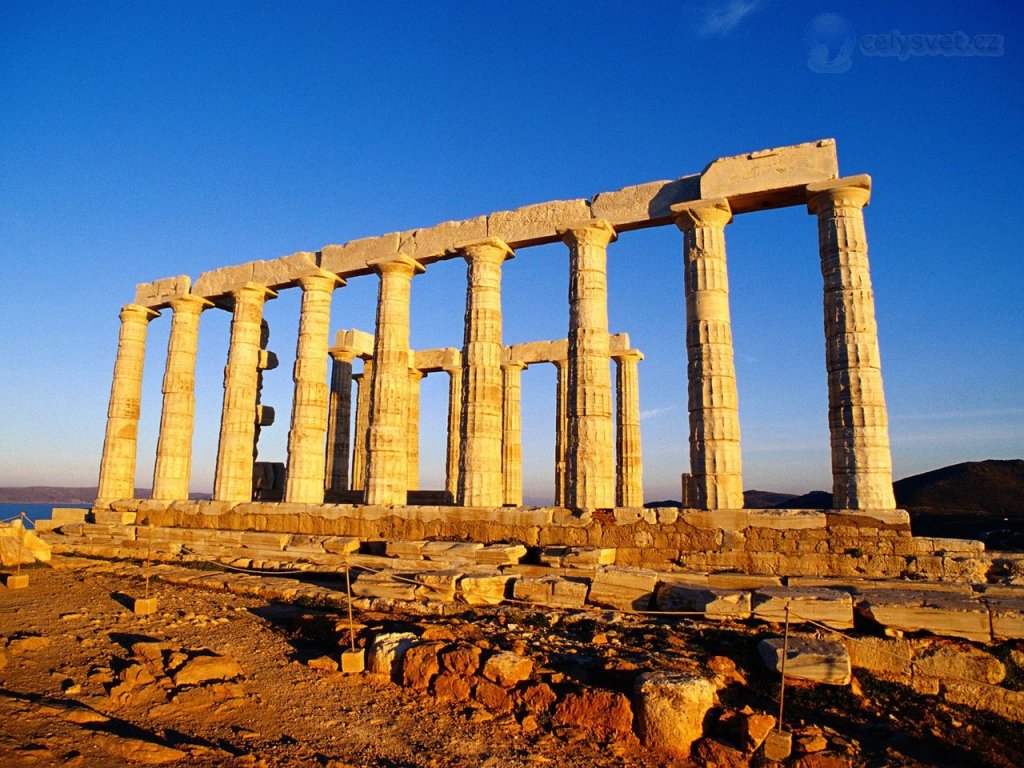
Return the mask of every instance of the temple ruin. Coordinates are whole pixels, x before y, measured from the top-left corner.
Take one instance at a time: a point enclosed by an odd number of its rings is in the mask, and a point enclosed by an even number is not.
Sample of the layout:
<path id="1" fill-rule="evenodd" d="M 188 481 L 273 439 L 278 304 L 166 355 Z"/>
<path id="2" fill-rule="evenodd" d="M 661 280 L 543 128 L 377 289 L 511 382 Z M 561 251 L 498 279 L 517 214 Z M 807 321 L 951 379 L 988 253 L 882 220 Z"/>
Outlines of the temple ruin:
<path id="1" fill-rule="evenodd" d="M 387 535 L 473 537 L 485 542 L 512 537 L 529 543 L 578 544 L 609 545 L 609 537 L 591 529 L 605 519 L 654 527 L 631 542 L 641 562 L 677 562 L 685 548 L 669 530 L 683 524 L 737 531 L 771 517 L 768 511 L 744 510 L 737 393 L 730 322 L 725 233 L 734 216 L 787 206 L 804 206 L 817 222 L 823 286 L 834 509 L 795 513 L 774 529 L 870 527 L 910 535 L 907 515 L 894 507 L 888 432 L 863 213 L 872 185 L 868 175 L 840 176 L 834 140 L 824 140 L 713 160 L 700 174 L 633 186 L 583 199 L 548 202 L 223 268 L 139 285 L 133 303 L 124 306 L 94 515 L 115 522 L 135 513 L 163 525 L 383 536 L 376 519 L 404 520 Z M 685 274 L 685 348 L 688 376 L 690 466 L 682 475 L 682 511 L 643 509 L 637 363 L 643 355 L 608 327 L 606 257 L 615 240 L 641 228 L 674 225 L 681 231 Z M 508 346 L 502 342 L 502 262 L 533 246 L 564 242 L 569 274 L 569 321 L 564 340 Z M 212 501 L 189 501 L 199 317 L 213 307 L 232 314 Z M 277 364 L 262 327 L 263 303 L 296 286 L 302 293 L 286 466 L 256 464 L 254 447 L 259 427 L 274 417 L 258 397 L 261 372 Z M 558 374 L 554 507 L 522 506 L 520 371 L 535 363 L 555 364 Z M 445 258 L 467 261 L 464 341 L 461 349 L 410 350 L 410 293 L 416 275 Z M 169 309 L 171 324 L 151 500 L 132 499 L 147 325 Z M 418 488 L 419 381 L 435 371 L 450 377 L 445 488 Z M 357 279 L 377 279 L 379 291 L 374 332 L 339 330 L 331 345 L 330 305 L 335 289 Z M 692 542 L 692 551 L 729 549 L 720 535 L 711 548 Z M 363 374 L 353 374 L 352 361 L 364 360 Z"/>

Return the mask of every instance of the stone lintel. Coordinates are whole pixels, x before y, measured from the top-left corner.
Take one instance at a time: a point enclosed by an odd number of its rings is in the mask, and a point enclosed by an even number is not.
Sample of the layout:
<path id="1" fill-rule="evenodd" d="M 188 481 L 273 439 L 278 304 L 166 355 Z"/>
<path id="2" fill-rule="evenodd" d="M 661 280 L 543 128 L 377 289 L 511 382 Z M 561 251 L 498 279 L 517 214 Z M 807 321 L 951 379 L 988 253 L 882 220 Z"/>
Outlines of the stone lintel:
<path id="1" fill-rule="evenodd" d="M 418 350 L 414 352 L 414 368 L 425 374 L 458 369 L 461 370 L 461 352 L 454 348 L 438 348 L 427 350 Z"/>
<path id="2" fill-rule="evenodd" d="M 365 276 L 374 272 L 371 262 L 384 257 L 397 255 L 399 251 L 400 237 L 399 233 L 388 233 L 380 236 L 357 239 L 341 245 L 326 245 L 319 251 L 321 267 L 344 277 Z"/>
<path id="3" fill-rule="evenodd" d="M 567 361 L 567 343 L 566 339 L 546 341 L 537 341 L 511 345 L 504 347 L 502 358 L 503 362 L 519 361 L 527 365 L 538 363 L 563 363 Z M 609 335 L 610 356 L 614 357 L 630 349 L 630 340 L 627 332 Z"/>
<path id="4" fill-rule="evenodd" d="M 572 200 L 552 201 L 529 205 L 510 211 L 500 211 L 489 214 L 487 218 L 487 236 L 502 238 L 512 249 L 555 242 L 562 238 L 558 231 L 571 222 L 587 221 L 592 219 L 589 200 L 576 199 Z"/>
<path id="5" fill-rule="evenodd" d="M 834 138 L 776 148 L 716 159 L 705 168 L 700 177 L 700 199 L 722 197 L 728 198 L 735 214 L 780 207 L 801 205 L 805 202 L 804 189 L 809 184 L 838 178 L 838 163 Z"/>
<path id="6" fill-rule="evenodd" d="M 170 302 L 176 298 L 190 294 L 191 284 L 191 279 L 185 275 L 166 278 L 148 283 L 137 284 L 134 303 L 152 309 L 160 309 L 169 306 Z"/>
<path id="7" fill-rule="evenodd" d="M 336 332 L 334 346 L 329 350 L 330 354 L 346 355 L 351 353 L 353 357 L 364 359 L 373 357 L 374 335 L 357 329 L 343 329 Z"/>

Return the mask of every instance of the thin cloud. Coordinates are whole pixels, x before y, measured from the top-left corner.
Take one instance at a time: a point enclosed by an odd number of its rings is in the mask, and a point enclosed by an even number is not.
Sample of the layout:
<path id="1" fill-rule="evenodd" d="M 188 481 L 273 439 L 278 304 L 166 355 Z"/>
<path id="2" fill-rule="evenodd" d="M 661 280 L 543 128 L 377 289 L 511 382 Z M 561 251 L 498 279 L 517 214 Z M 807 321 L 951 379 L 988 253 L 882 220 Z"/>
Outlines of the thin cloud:
<path id="1" fill-rule="evenodd" d="M 665 407 L 660 407 L 641 411 L 640 416 L 641 421 L 656 417 L 676 410 L 678 406 L 669 406 Z"/>
<path id="2" fill-rule="evenodd" d="M 734 29 L 748 16 L 760 6 L 760 0 L 730 0 L 724 3 L 718 3 L 706 9 L 700 32 L 704 36 L 726 36 Z"/>

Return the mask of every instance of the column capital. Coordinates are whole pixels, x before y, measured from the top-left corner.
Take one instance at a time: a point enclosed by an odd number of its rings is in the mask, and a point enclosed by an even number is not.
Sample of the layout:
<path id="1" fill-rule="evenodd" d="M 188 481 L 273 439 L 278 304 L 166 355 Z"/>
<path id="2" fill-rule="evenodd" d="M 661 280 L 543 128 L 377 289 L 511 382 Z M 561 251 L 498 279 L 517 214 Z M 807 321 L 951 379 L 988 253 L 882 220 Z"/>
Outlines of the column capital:
<path id="1" fill-rule="evenodd" d="M 351 363 L 355 358 L 359 356 L 358 350 L 352 348 L 340 347 L 335 347 L 328 350 L 328 353 L 333 360 L 339 362 L 347 362 Z"/>
<path id="2" fill-rule="evenodd" d="M 619 362 L 638 362 L 644 359 L 643 353 L 637 349 L 629 349 L 619 352 L 613 353 L 612 358 Z"/>
<path id="3" fill-rule="evenodd" d="M 346 285 L 346 281 L 342 278 L 334 273 L 320 269 L 298 278 L 296 282 L 304 291 L 309 290 L 333 291 L 336 287 L 342 287 Z"/>
<path id="4" fill-rule="evenodd" d="M 174 312 L 191 312 L 198 314 L 205 310 L 214 306 L 213 302 L 194 294 L 184 294 L 171 300 L 168 304 Z"/>
<path id="5" fill-rule="evenodd" d="M 231 291 L 230 295 L 234 300 L 242 296 L 251 296 L 258 295 L 268 300 L 272 299 L 277 297 L 277 292 L 262 284 L 254 282 L 248 282 L 243 285 Z"/>
<path id="6" fill-rule="evenodd" d="M 867 173 L 853 176 L 813 183 L 806 186 L 806 193 L 808 212 L 813 215 L 828 207 L 849 207 L 862 208 L 869 203 L 871 188 L 871 178 Z"/>
<path id="7" fill-rule="evenodd" d="M 521 371 L 528 368 L 528 364 L 521 361 L 506 361 L 501 364 L 501 370 L 517 370 Z"/>
<path id="8" fill-rule="evenodd" d="M 457 244 L 456 250 L 461 253 L 467 261 L 482 259 L 495 260 L 500 263 L 515 256 L 513 249 L 502 239 L 495 237 L 490 237 L 484 239 Z"/>
<path id="9" fill-rule="evenodd" d="M 592 221 L 586 222 L 570 227 L 557 230 L 563 241 L 570 246 L 577 245 L 594 245 L 603 247 L 617 239 L 617 234 L 611 224 L 605 219 L 597 219 Z"/>
<path id="10" fill-rule="evenodd" d="M 425 272 L 425 267 L 421 264 L 404 253 L 400 253 L 395 254 L 373 259 L 367 262 L 377 273 L 381 275 L 395 273 L 406 275 L 410 277 L 415 274 Z"/>
<path id="11" fill-rule="evenodd" d="M 137 304 L 127 304 L 122 306 L 119 316 L 122 321 L 129 319 L 141 319 L 147 322 L 161 315 L 159 311 Z"/>
<path id="12" fill-rule="evenodd" d="M 427 376 L 427 373 L 419 369 L 414 367 L 409 367 L 409 372 L 410 380 L 414 378 L 418 381 L 420 381 Z"/>
<path id="13" fill-rule="evenodd" d="M 674 204 L 670 208 L 675 224 L 680 230 L 689 231 L 701 227 L 719 227 L 723 228 L 732 221 L 733 215 L 728 199 L 721 197 L 705 200 Z"/>

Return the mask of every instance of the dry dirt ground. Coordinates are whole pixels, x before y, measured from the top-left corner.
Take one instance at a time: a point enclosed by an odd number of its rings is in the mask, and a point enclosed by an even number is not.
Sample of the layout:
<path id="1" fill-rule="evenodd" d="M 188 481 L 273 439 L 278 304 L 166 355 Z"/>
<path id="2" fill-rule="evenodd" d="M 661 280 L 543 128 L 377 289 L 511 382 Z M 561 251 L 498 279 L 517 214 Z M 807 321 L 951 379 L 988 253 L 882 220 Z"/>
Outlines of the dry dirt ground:
<path id="1" fill-rule="evenodd" d="M 308 666 L 309 659 L 337 654 L 346 637 L 343 613 L 153 582 L 159 612 L 137 617 L 125 605 L 144 590 L 140 581 L 37 567 L 26 590 L 0 590 L 0 682 L 0 766 L 107 766 L 161 762 L 174 766 L 539 766 L 655 766 L 685 764 L 657 759 L 627 739 L 608 739 L 574 727 L 524 729 L 513 715 L 495 717 L 477 705 L 438 703 L 428 696 L 366 675 L 349 676 Z M 535 658 L 538 667 L 586 684 L 625 690 L 636 669 L 649 665 L 704 663 L 720 653 L 736 661 L 743 682 L 720 691 L 724 715 L 711 734 L 729 743 L 729 714 L 747 705 L 770 713 L 776 706 L 777 682 L 759 668 L 754 647 L 759 633 L 601 614 L 558 617 L 503 608 L 443 619 L 388 615 L 356 615 L 365 633 L 375 628 L 431 628 L 494 649 L 514 648 Z M 854 690 L 799 685 L 787 690 L 787 727 L 807 726 L 825 734 L 834 763 L 805 763 L 824 766 L 1018 766 L 1024 764 L 1024 748 L 1013 725 L 961 708 L 952 708 L 868 678 Z M 242 667 L 240 682 L 192 688 L 179 685 L 182 665 L 208 653 L 230 656 Z M 153 648 L 158 662 L 179 671 L 153 682 L 136 658 Z"/>

